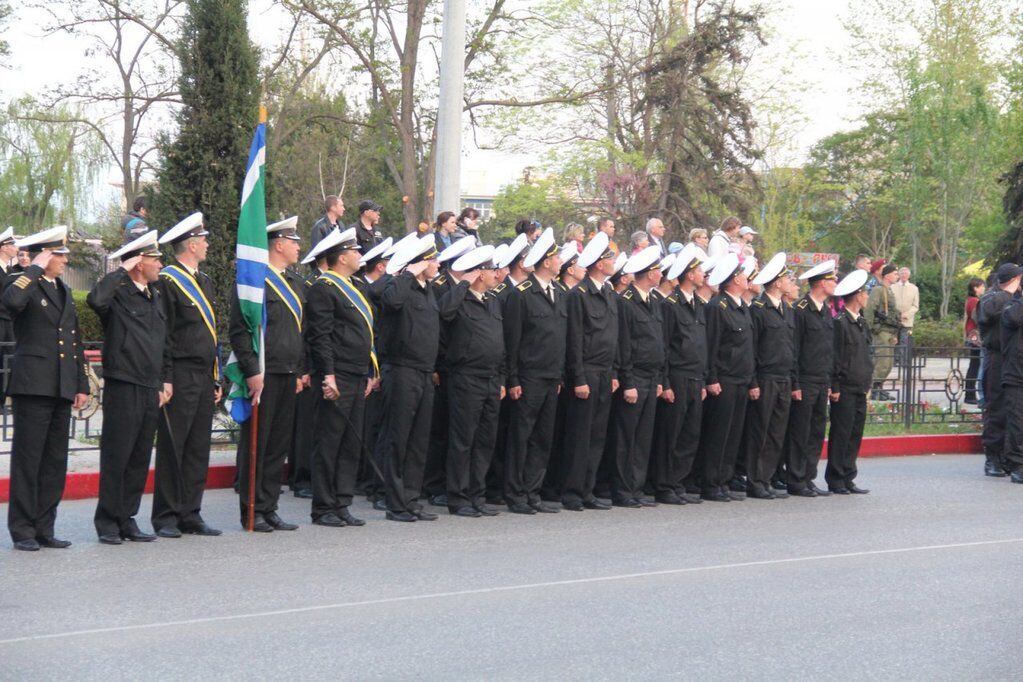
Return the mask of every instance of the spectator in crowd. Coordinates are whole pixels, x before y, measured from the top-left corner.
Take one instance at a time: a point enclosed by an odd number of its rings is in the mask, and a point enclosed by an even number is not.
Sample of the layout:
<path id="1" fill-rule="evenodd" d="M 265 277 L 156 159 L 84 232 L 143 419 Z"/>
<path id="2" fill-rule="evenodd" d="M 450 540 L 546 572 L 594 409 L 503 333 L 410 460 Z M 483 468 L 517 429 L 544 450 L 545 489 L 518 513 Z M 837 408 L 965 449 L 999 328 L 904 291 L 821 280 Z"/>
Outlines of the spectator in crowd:
<path id="1" fill-rule="evenodd" d="M 863 270 L 870 274 L 871 270 L 871 259 L 869 255 L 861 253 L 856 256 L 853 265 L 854 268 Z"/>
<path id="2" fill-rule="evenodd" d="M 965 345 L 969 349 L 970 357 L 968 368 L 965 380 L 965 396 L 964 403 L 972 405 L 977 405 L 978 376 L 982 346 L 975 316 L 975 311 L 980 298 L 984 293 L 986 288 L 984 281 L 974 276 L 968 281 L 964 315 L 964 327 Z"/>
<path id="3" fill-rule="evenodd" d="M 462 210 L 457 219 L 457 227 L 455 233 L 456 240 L 465 236 L 474 236 L 477 247 L 482 246 L 482 241 L 479 235 L 478 228 L 480 221 L 480 212 L 476 209 L 471 207 L 467 207 Z"/>
<path id="4" fill-rule="evenodd" d="M 642 250 L 646 248 L 650 245 L 650 241 L 647 232 L 643 231 L 635 231 L 630 238 L 630 255 Z"/>
<path id="5" fill-rule="evenodd" d="M 457 221 L 456 214 L 450 211 L 443 211 L 438 216 L 434 228 L 436 243 L 436 248 L 439 253 L 451 245 L 458 237 L 454 235 L 457 228 Z"/>
<path id="6" fill-rule="evenodd" d="M 585 238 L 585 229 L 580 225 L 576 223 L 570 223 L 565 227 L 563 243 L 575 242 L 581 254 L 581 252 Z"/>
<path id="7" fill-rule="evenodd" d="M 542 227 L 538 221 L 526 219 L 521 219 L 516 223 L 515 230 L 516 236 L 520 234 L 525 234 L 527 239 L 530 244 L 534 242 L 539 235 Z"/>
<path id="8" fill-rule="evenodd" d="M 122 236 L 126 243 L 140 237 L 148 231 L 148 227 L 146 221 L 148 217 L 147 201 L 144 196 L 136 196 L 133 202 L 132 210 L 122 217 L 121 224 L 123 233 Z"/>
<path id="9" fill-rule="evenodd" d="M 903 266 L 899 271 L 899 279 L 892 287 L 892 293 L 894 297 L 896 308 L 899 313 L 902 326 L 899 335 L 899 345 L 906 345 L 912 333 L 916 315 L 919 309 L 919 291 L 917 286 L 910 282 L 911 270 Z"/>
<path id="10" fill-rule="evenodd" d="M 733 216 L 724 219 L 719 230 L 718 230 L 711 236 L 708 247 L 708 254 L 711 258 L 718 259 L 729 253 L 739 253 L 739 248 L 736 243 L 739 238 L 739 233 L 742 226 L 739 218 Z"/>
<path id="11" fill-rule="evenodd" d="M 383 241 L 383 235 L 376 227 L 380 220 L 382 206 L 372 200 L 362 200 L 358 206 L 359 214 L 358 219 L 349 227 L 355 229 L 357 242 L 361 253 L 365 254 L 378 244 Z"/>
<path id="12" fill-rule="evenodd" d="M 319 241 L 339 225 L 339 221 L 344 212 L 345 208 L 343 201 L 337 196 L 331 195 L 324 198 L 324 215 L 313 225 L 310 237 L 311 247 L 316 245 Z"/>
<path id="13" fill-rule="evenodd" d="M 755 249 L 752 244 L 755 238 L 759 233 L 749 226 L 742 226 L 739 232 L 739 242 L 741 249 L 740 257 L 744 259 L 755 256 Z"/>
<path id="14" fill-rule="evenodd" d="M 18 271 L 24 271 L 31 263 L 32 259 L 30 253 L 26 250 L 18 250 L 17 257 L 17 267 L 21 269 Z"/>
<path id="15" fill-rule="evenodd" d="M 886 259 L 878 259 L 871 262 L 869 271 L 870 275 L 867 285 L 868 292 L 872 290 L 881 280 L 881 271 L 886 263 Z"/>
<path id="16" fill-rule="evenodd" d="M 664 240 L 666 230 L 662 221 L 658 218 L 649 218 L 646 224 L 646 232 L 649 238 L 649 244 L 658 246 L 661 259 L 668 255 L 668 248 Z"/>
<path id="17" fill-rule="evenodd" d="M 700 228 L 693 228 L 689 234 L 689 241 L 699 247 L 704 254 L 706 254 L 709 244 L 710 238 L 706 229 Z"/>

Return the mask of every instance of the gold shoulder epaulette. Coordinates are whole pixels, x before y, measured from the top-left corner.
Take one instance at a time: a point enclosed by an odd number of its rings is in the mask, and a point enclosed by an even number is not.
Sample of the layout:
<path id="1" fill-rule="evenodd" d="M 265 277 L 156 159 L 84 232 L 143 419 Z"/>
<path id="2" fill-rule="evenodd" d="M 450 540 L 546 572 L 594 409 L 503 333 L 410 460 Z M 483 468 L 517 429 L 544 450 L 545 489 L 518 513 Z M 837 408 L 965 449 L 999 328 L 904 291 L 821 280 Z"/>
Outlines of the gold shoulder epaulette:
<path id="1" fill-rule="evenodd" d="M 764 304 L 762 300 L 758 299 L 757 299 L 753 301 L 753 305 L 759 308 L 765 307 L 764 306 Z"/>
<path id="2" fill-rule="evenodd" d="M 21 289 L 25 288 L 31 283 L 31 279 L 28 277 L 23 275 L 16 279 L 13 283 L 13 285 Z"/>
<path id="3" fill-rule="evenodd" d="M 797 307 L 800 309 L 805 309 L 807 306 L 807 301 L 806 299 L 802 299 L 797 303 Z"/>
<path id="4" fill-rule="evenodd" d="M 491 290 L 495 293 L 499 293 L 505 289 L 507 285 L 503 283 L 500 283 Z"/>
<path id="5" fill-rule="evenodd" d="M 445 275 L 441 275 L 435 279 L 434 283 L 438 285 L 443 285 L 447 280 L 447 276 Z"/>
<path id="6" fill-rule="evenodd" d="M 725 308 L 729 307 L 727 301 L 723 298 L 722 297 L 719 301 L 719 303 L 720 307 Z"/>
<path id="7" fill-rule="evenodd" d="M 678 302 L 678 298 L 676 296 L 672 295 L 667 297 L 667 300 L 671 303 L 676 303 Z"/>
<path id="8" fill-rule="evenodd" d="M 631 300 L 633 294 L 632 290 L 628 290 L 622 294 L 622 297 L 626 299 L 627 300 Z"/>
<path id="9" fill-rule="evenodd" d="M 532 285 L 532 281 L 526 280 L 519 284 L 515 287 L 520 291 L 527 291 Z"/>

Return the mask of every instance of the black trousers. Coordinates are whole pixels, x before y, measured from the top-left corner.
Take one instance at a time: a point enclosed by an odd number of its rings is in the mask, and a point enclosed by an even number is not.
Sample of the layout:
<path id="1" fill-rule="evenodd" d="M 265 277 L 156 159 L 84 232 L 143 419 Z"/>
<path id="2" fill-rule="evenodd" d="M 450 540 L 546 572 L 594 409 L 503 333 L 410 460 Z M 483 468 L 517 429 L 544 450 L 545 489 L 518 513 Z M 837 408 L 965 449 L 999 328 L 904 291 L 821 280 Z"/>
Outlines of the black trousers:
<path id="1" fill-rule="evenodd" d="M 423 492 L 425 496 L 430 497 L 445 493 L 447 486 L 447 470 L 445 462 L 449 447 L 449 412 L 450 414 L 448 391 L 449 375 L 447 371 L 438 373 L 439 381 L 435 389 L 430 434 L 430 439 L 424 475 Z"/>
<path id="2" fill-rule="evenodd" d="M 256 456 L 255 514 L 267 514 L 277 510 L 285 462 L 292 445 L 297 397 L 295 392 L 297 379 L 295 375 L 285 374 L 265 374 L 258 412 Z M 242 523 L 246 522 L 249 497 L 249 471 L 251 439 L 251 421 L 240 426 L 240 436 L 237 453 L 239 478 L 239 500 Z"/>
<path id="3" fill-rule="evenodd" d="M 1003 386 L 1002 388 L 1005 410 L 1007 417 L 1007 427 L 1003 455 L 1004 466 L 1010 471 L 1023 471 L 1023 386 Z"/>
<path id="4" fill-rule="evenodd" d="M 967 344 L 966 348 L 969 350 L 969 360 L 967 372 L 965 378 L 965 394 L 964 398 L 967 403 L 971 403 L 976 402 L 977 398 L 978 386 L 977 378 L 979 373 L 980 365 L 981 350 L 979 346 Z"/>
<path id="5" fill-rule="evenodd" d="M 104 383 L 102 400 L 104 419 L 100 440 L 100 468 L 99 495 L 94 521 L 98 535 L 124 533 L 139 510 L 151 461 L 155 435 L 160 418 L 158 389 L 107 378 Z"/>
<path id="6" fill-rule="evenodd" d="M 788 459 L 786 463 L 788 487 L 794 490 L 805 489 L 817 477 L 817 467 L 821 455 L 827 422 L 828 398 L 829 387 L 824 384 L 805 383 L 801 385 L 802 399 L 791 402 L 788 428 L 790 435 Z"/>
<path id="7" fill-rule="evenodd" d="M 830 430 L 828 440 L 828 457 L 825 472 L 825 479 L 829 488 L 844 488 L 853 484 L 857 474 L 857 459 L 862 439 L 866 415 L 866 394 L 842 391 L 837 401 L 831 403 L 830 412 Z"/>
<path id="8" fill-rule="evenodd" d="M 565 433 L 568 407 L 573 392 L 571 388 L 563 385 L 557 398 L 550 455 L 548 459 L 547 468 L 541 488 L 540 495 L 542 500 L 553 502 L 560 501 L 566 473 L 566 459 L 564 452 Z"/>
<path id="9" fill-rule="evenodd" d="M 982 441 L 987 461 L 1001 464 L 1005 458 L 1006 442 L 1007 409 L 1004 389 L 1001 383 L 1002 367 L 1002 358 L 1000 353 L 988 351 L 985 355 L 984 384 L 984 391 L 985 403 L 983 411 L 983 420 Z"/>
<path id="10" fill-rule="evenodd" d="M 589 398 L 581 399 L 574 395 L 574 387 L 566 386 L 565 390 L 570 394 L 567 407 L 564 441 L 565 473 L 562 492 L 562 502 L 581 502 L 593 500 L 597 472 L 604 450 L 611 404 L 611 370 L 587 370 L 585 375 L 586 383 L 590 389 Z"/>
<path id="11" fill-rule="evenodd" d="M 748 400 L 748 383 L 740 384 L 720 381 L 721 391 L 717 396 L 708 395 L 704 402 L 699 449 L 699 458 L 702 463 L 702 486 L 705 491 L 710 492 L 720 490 L 729 481 L 734 471 L 734 463 L 738 455 L 742 434 L 746 404 Z"/>
<path id="12" fill-rule="evenodd" d="M 302 490 L 311 490 L 312 466 L 315 444 L 315 417 L 318 405 L 322 400 L 322 387 L 313 381 L 310 386 L 304 389 L 297 397 L 296 402 L 293 435 L 289 459 L 289 486 L 293 491 Z"/>
<path id="13" fill-rule="evenodd" d="M 510 400 L 508 436 L 505 459 L 504 497 L 508 504 L 536 504 L 540 502 L 541 488 L 544 482 L 551 451 L 558 403 L 560 379 L 519 377 L 523 395 L 517 400 Z"/>
<path id="14" fill-rule="evenodd" d="M 2 407 L 6 397 L 6 388 L 10 375 L 9 371 L 13 361 L 14 344 L 15 342 L 13 321 L 6 319 L 0 319 L 0 407 Z"/>
<path id="15" fill-rule="evenodd" d="M 446 459 L 446 486 L 449 509 L 454 510 L 468 506 L 479 507 L 486 501 L 486 477 L 490 466 L 496 438 L 501 384 L 499 377 L 483 377 L 451 372 L 448 376 L 448 400 L 450 407 L 449 419 L 448 448 Z"/>
<path id="16" fill-rule="evenodd" d="M 703 407 L 701 396 L 704 381 L 687 377 L 677 372 L 669 372 L 669 386 L 674 393 L 674 402 L 659 401 L 657 426 L 651 464 L 656 493 L 685 492 L 684 480 L 690 475 L 699 445 Z"/>
<path id="17" fill-rule="evenodd" d="M 383 497 L 384 484 L 379 472 L 383 469 L 377 447 L 381 424 L 383 419 L 383 394 L 379 387 L 367 396 L 364 407 L 363 434 L 363 442 L 366 447 L 363 449 L 356 486 L 356 490 L 365 494 L 368 500 L 373 501 Z"/>
<path id="18" fill-rule="evenodd" d="M 612 462 L 611 491 L 612 499 L 617 502 L 642 498 L 649 465 L 657 398 L 657 380 L 652 377 L 638 377 L 636 383 L 638 398 L 634 404 L 624 401 L 624 388 L 615 396 L 614 419 L 616 434 L 616 446 Z"/>
<path id="19" fill-rule="evenodd" d="M 749 402 L 747 409 L 745 443 L 746 448 L 745 452 L 748 487 L 763 491 L 770 491 L 770 483 L 776 472 L 783 455 L 791 401 L 791 380 L 763 377 L 758 381 L 761 392 L 758 400 Z"/>
<path id="20" fill-rule="evenodd" d="M 211 370 L 197 370 L 174 366 L 173 371 L 173 393 L 171 401 L 163 408 L 163 415 L 158 421 L 154 495 L 152 514 L 152 523 L 155 530 L 171 526 L 194 526 L 202 521 L 200 511 L 208 471 L 215 388 Z"/>
<path id="21" fill-rule="evenodd" d="M 62 398 L 22 395 L 14 395 L 13 400 L 13 435 L 10 478 L 10 499 L 8 511 L 8 528 L 13 541 L 53 537 L 57 508 L 64 490 L 68 453 L 68 442 L 72 403 Z"/>
<path id="22" fill-rule="evenodd" d="M 366 377 L 344 374 L 336 374 L 334 379 L 341 397 L 333 401 L 323 399 L 318 402 L 315 423 L 315 444 L 312 478 L 312 497 L 311 517 L 315 520 L 329 513 L 337 513 L 350 506 L 354 494 L 359 465 L 364 447 L 362 431 L 364 417 Z M 316 376 L 316 385 L 322 385 L 323 376 Z"/>
<path id="23" fill-rule="evenodd" d="M 415 511 L 421 508 L 417 501 L 421 491 L 428 444 L 434 394 L 434 386 L 431 373 L 394 365 L 385 365 L 382 370 L 384 405 L 384 420 L 381 426 L 379 447 L 381 459 L 384 465 L 385 490 L 388 509 L 393 512 Z"/>
<path id="24" fill-rule="evenodd" d="M 506 465 L 506 449 L 508 441 L 511 410 L 511 400 L 507 397 L 500 402 L 497 425 L 496 440 L 489 470 L 486 477 L 486 498 L 496 503 L 504 497 Z"/>

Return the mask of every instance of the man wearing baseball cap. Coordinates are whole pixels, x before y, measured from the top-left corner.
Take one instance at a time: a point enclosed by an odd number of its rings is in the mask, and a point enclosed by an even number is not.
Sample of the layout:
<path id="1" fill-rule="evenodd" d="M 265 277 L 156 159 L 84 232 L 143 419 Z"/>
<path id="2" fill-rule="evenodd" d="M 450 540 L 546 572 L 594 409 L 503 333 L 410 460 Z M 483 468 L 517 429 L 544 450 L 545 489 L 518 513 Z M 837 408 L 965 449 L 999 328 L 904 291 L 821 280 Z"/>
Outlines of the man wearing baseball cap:
<path id="1" fill-rule="evenodd" d="M 358 207 L 359 215 L 357 219 L 350 227 L 355 229 L 360 252 L 364 254 L 382 241 L 383 237 L 377 226 L 379 222 L 382 208 L 376 201 L 366 199 L 360 202 Z"/>

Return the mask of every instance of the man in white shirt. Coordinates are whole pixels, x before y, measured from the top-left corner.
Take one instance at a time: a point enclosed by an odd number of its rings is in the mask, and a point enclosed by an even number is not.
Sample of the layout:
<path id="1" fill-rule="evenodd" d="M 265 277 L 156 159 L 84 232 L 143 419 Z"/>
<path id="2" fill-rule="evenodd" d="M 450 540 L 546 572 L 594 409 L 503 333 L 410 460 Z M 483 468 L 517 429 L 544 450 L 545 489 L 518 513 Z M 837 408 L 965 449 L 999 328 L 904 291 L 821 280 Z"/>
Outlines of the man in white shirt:
<path id="1" fill-rule="evenodd" d="M 736 216 L 730 216 L 723 221 L 720 229 L 714 232 L 710 240 L 708 247 L 708 256 L 713 259 L 719 258 L 730 252 L 737 252 L 733 245 L 738 238 L 739 232 L 741 228 L 741 222 Z"/>

